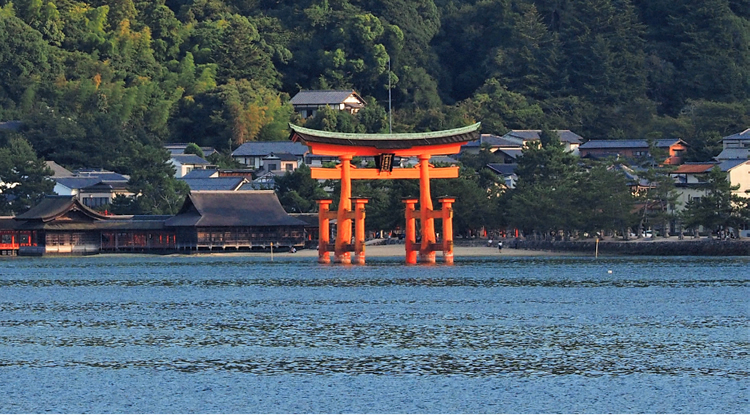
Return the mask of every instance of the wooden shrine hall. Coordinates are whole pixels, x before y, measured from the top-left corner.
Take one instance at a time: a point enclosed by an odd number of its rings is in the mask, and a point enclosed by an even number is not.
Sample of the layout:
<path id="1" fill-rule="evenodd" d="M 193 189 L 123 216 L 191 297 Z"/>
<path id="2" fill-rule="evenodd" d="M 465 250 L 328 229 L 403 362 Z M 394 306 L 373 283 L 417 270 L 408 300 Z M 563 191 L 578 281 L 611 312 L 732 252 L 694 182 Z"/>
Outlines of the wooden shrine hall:
<path id="1" fill-rule="evenodd" d="M 311 176 L 315 179 L 341 179 L 341 193 L 337 211 L 330 211 L 331 199 L 319 200 L 319 263 L 331 263 L 329 252 L 334 252 L 333 262 L 347 264 L 365 264 L 365 205 L 368 200 L 364 198 L 353 198 L 351 194 L 351 180 L 362 179 L 420 179 L 420 197 L 404 199 L 406 223 L 406 263 L 436 263 L 436 251 L 443 251 L 444 263 L 453 264 L 453 250 L 452 205 L 456 198 L 440 197 L 440 210 L 434 210 L 430 190 L 430 179 L 457 178 L 459 174 L 458 166 L 436 167 L 429 164 L 430 158 L 435 155 L 458 154 L 463 144 L 479 138 L 480 122 L 466 127 L 442 131 L 418 133 L 372 134 L 343 133 L 314 130 L 290 124 L 292 131 L 291 140 L 309 145 L 312 154 L 338 157 L 340 163 L 334 168 L 311 167 Z M 394 157 L 418 157 L 419 165 L 412 168 L 393 168 Z M 376 168 L 359 168 L 351 165 L 352 157 L 372 156 L 376 161 Z M 442 220 L 443 243 L 436 243 L 435 219 Z M 330 243 L 330 219 L 336 219 L 338 228 L 335 243 Z M 417 243 L 416 220 L 420 220 L 421 242 Z M 352 221 L 354 221 L 354 240 L 352 244 Z M 350 255 L 354 251 L 354 260 Z"/>

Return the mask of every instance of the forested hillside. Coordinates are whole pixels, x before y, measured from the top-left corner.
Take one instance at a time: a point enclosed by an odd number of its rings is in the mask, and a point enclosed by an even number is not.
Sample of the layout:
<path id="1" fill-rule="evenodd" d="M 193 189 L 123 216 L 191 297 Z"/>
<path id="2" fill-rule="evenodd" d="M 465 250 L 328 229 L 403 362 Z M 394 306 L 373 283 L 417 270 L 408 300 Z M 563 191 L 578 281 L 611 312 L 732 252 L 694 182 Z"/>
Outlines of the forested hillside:
<path id="1" fill-rule="evenodd" d="M 327 111 L 308 124 L 319 128 L 376 132 L 386 130 L 390 73 L 394 131 L 419 131 L 451 128 L 481 120 L 484 132 L 501 134 L 510 129 L 547 127 L 572 130 L 588 139 L 681 137 L 691 145 L 691 158 L 704 159 L 718 153 L 721 137 L 750 127 L 750 0 L 257 0 L 14 0 L 0 0 L 0 121 L 21 120 L 23 126 L 13 139 L 27 140 L 41 159 L 53 160 L 69 168 L 102 167 L 133 175 L 134 186 L 146 193 L 175 185 L 164 177 L 162 142 L 193 142 L 226 152 L 249 140 L 286 140 L 288 121 L 298 122 L 287 100 L 301 89 L 354 89 L 367 99 L 368 105 L 355 120 Z M 170 210 L 172 203 L 155 200 L 156 211 Z"/>

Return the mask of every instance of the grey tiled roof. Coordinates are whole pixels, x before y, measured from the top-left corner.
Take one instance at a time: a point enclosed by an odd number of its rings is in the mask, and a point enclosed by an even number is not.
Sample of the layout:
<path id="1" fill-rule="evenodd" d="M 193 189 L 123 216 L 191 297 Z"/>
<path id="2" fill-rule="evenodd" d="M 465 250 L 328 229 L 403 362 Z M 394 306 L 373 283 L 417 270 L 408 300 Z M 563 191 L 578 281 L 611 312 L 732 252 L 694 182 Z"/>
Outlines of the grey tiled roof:
<path id="1" fill-rule="evenodd" d="M 201 227 L 216 226 L 304 226 L 305 222 L 291 217 L 285 212 L 274 191 L 220 191 L 208 192 L 192 191 L 179 212 L 176 216 L 166 221 L 166 226 L 197 226 Z"/>
<path id="2" fill-rule="evenodd" d="M 730 139 L 734 140 L 738 139 L 743 140 L 750 139 L 750 128 L 747 129 L 739 133 L 734 134 L 729 136 L 723 137 L 723 139 Z"/>
<path id="3" fill-rule="evenodd" d="M 249 142 L 243 144 L 235 150 L 232 154 L 233 157 L 261 157 L 273 154 L 282 154 L 286 153 L 301 157 L 305 155 L 309 150 L 307 146 L 301 143 L 295 142 L 280 141 L 276 142 Z"/>
<path id="4" fill-rule="evenodd" d="M 526 141 L 532 141 L 540 139 L 541 130 L 512 130 L 502 137 L 509 138 L 517 138 Z M 574 144 L 579 144 L 582 142 L 583 138 L 577 134 L 569 130 L 551 130 L 558 134 L 561 142 L 564 142 Z"/>
<path id="5" fill-rule="evenodd" d="M 53 171 L 53 178 L 73 177 L 73 173 L 53 161 L 46 161 L 47 166 Z"/>
<path id="6" fill-rule="evenodd" d="M 502 153 L 514 159 L 516 159 L 522 155 L 523 151 L 522 150 L 512 149 L 498 149 L 496 152 Z"/>
<path id="7" fill-rule="evenodd" d="M 340 104 L 350 96 L 354 94 L 361 99 L 353 90 L 308 90 L 308 91 L 299 91 L 289 102 L 294 106 L 315 106 L 335 104 Z"/>
<path id="8" fill-rule="evenodd" d="M 581 149 L 609 149 L 632 148 L 648 148 L 648 140 L 591 140 L 578 147 Z M 681 141 L 680 139 L 660 139 L 654 141 L 657 148 L 667 148 Z"/>
<path id="9" fill-rule="evenodd" d="M 70 189 L 80 189 L 90 187 L 102 182 L 99 178 L 90 178 L 68 177 L 62 178 L 53 178 L 57 183 L 66 187 Z"/>
<path id="10" fill-rule="evenodd" d="M 194 154 L 177 154 L 170 157 L 181 164 L 204 165 L 210 165 L 211 163 L 200 157 Z"/>
<path id="11" fill-rule="evenodd" d="M 183 179 L 204 179 L 211 178 L 215 175 L 218 175 L 218 170 L 214 169 L 193 169 L 184 176 L 183 175 Z"/>
<path id="12" fill-rule="evenodd" d="M 720 169 L 724 172 L 726 172 L 736 167 L 745 163 L 749 163 L 750 161 L 750 160 L 726 160 L 719 163 L 719 165 Z"/>
<path id="13" fill-rule="evenodd" d="M 495 163 L 491 163 L 486 166 L 498 174 L 506 176 L 515 175 L 515 170 L 518 164 L 507 164 Z"/>
<path id="14" fill-rule="evenodd" d="M 108 181 L 112 182 L 117 181 L 121 181 L 125 182 L 129 181 L 130 176 L 108 171 L 103 170 L 87 169 L 80 169 L 73 172 L 75 177 L 82 178 L 96 178 L 102 181 Z"/>
<path id="15" fill-rule="evenodd" d="M 720 154 L 715 157 L 715 159 L 720 160 L 732 160 L 734 159 L 747 160 L 750 155 L 750 149 L 744 148 L 725 148 Z"/>
<path id="16" fill-rule="evenodd" d="M 442 155 L 435 155 L 437 156 L 432 156 L 429 161 L 429 163 L 441 163 L 456 164 L 460 163 L 455 159 L 451 157 Z"/>
<path id="17" fill-rule="evenodd" d="M 190 187 L 191 191 L 216 190 L 220 190 L 233 191 L 238 189 L 246 180 L 242 177 L 220 177 L 216 178 L 184 178 L 178 179 L 185 182 Z"/>

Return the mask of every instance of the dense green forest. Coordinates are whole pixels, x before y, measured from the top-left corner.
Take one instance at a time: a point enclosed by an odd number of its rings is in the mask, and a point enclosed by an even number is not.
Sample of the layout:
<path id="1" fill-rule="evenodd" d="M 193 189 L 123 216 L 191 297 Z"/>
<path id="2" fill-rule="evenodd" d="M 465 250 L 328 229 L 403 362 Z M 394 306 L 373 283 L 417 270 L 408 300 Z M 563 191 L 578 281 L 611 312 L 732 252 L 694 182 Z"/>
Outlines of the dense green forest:
<path id="1" fill-rule="evenodd" d="M 719 153 L 721 138 L 750 126 L 750 0 L 189 0 L 0 0 L 0 120 L 22 120 L 21 131 L 0 136 L 4 149 L 12 144 L 27 149 L 15 152 L 33 161 L 25 144 L 41 159 L 54 161 L 68 168 L 101 167 L 132 175 L 132 188 L 143 197 L 141 211 L 172 212 L 185 189 L 170 177 L 163 142 L 190 142 L 214 147 L 226 154 L 247 140 L 287 140 L 287 122 L 299 122 L 287 101 L 300 89 L 354 89 L 367 99 L 368 106 L 355 117 L 328 111 L 309 121 L 307 126 L 344 131 L 387 132 L 388 96 L 392 96 L 394 132 L 447 129 L 481 120 L 484 133 L 504 134 L 508 129 L 539 128 L 570 129 L 587 139 L 680 137 L 689 142 L 692 160 L 705 160 Z"/>

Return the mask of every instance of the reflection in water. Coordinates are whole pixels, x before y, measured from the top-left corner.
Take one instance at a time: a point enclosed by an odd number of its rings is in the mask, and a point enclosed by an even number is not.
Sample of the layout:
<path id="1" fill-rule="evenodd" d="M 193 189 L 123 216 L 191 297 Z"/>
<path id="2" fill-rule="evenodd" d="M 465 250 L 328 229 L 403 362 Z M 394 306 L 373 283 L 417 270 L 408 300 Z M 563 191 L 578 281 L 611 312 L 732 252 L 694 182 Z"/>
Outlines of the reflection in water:
<path id="1" fill-rule="evenodd" d="M 116 257 L 17 259 L 6 261 L 0 280 L 0 372 L 7 381 L 0 388 L 0 412 L 80 412 L 108 408 L 107 412 L 700 412 L 748 412 L 748 326 L 748 258 L 618 258 L 593 261 L 588 258 L 513 258 L 498 260 L 476 259 L 460 261 L 455 266 L 407 267 L 394 259 L 376 260 L 364 267 L 320 266 L 296 259 L 272 263 L 262 257 Z M 283 396 L 283 400 L 236 400 L 239 384 Z M 217 384 L 197 391 L 195 395 L 166 403 L 157 396 L 172 396 L 197 384 Z M 118 395 L 124 387 L 150 397 L 138 403 Z M 687 394 L 700 399 L 663 400 L 669 394 Z M 663 391 L 653 394 L 638 392 L 645 388 Z M 472 391 L 464 397 L 446 391 Z"/>

